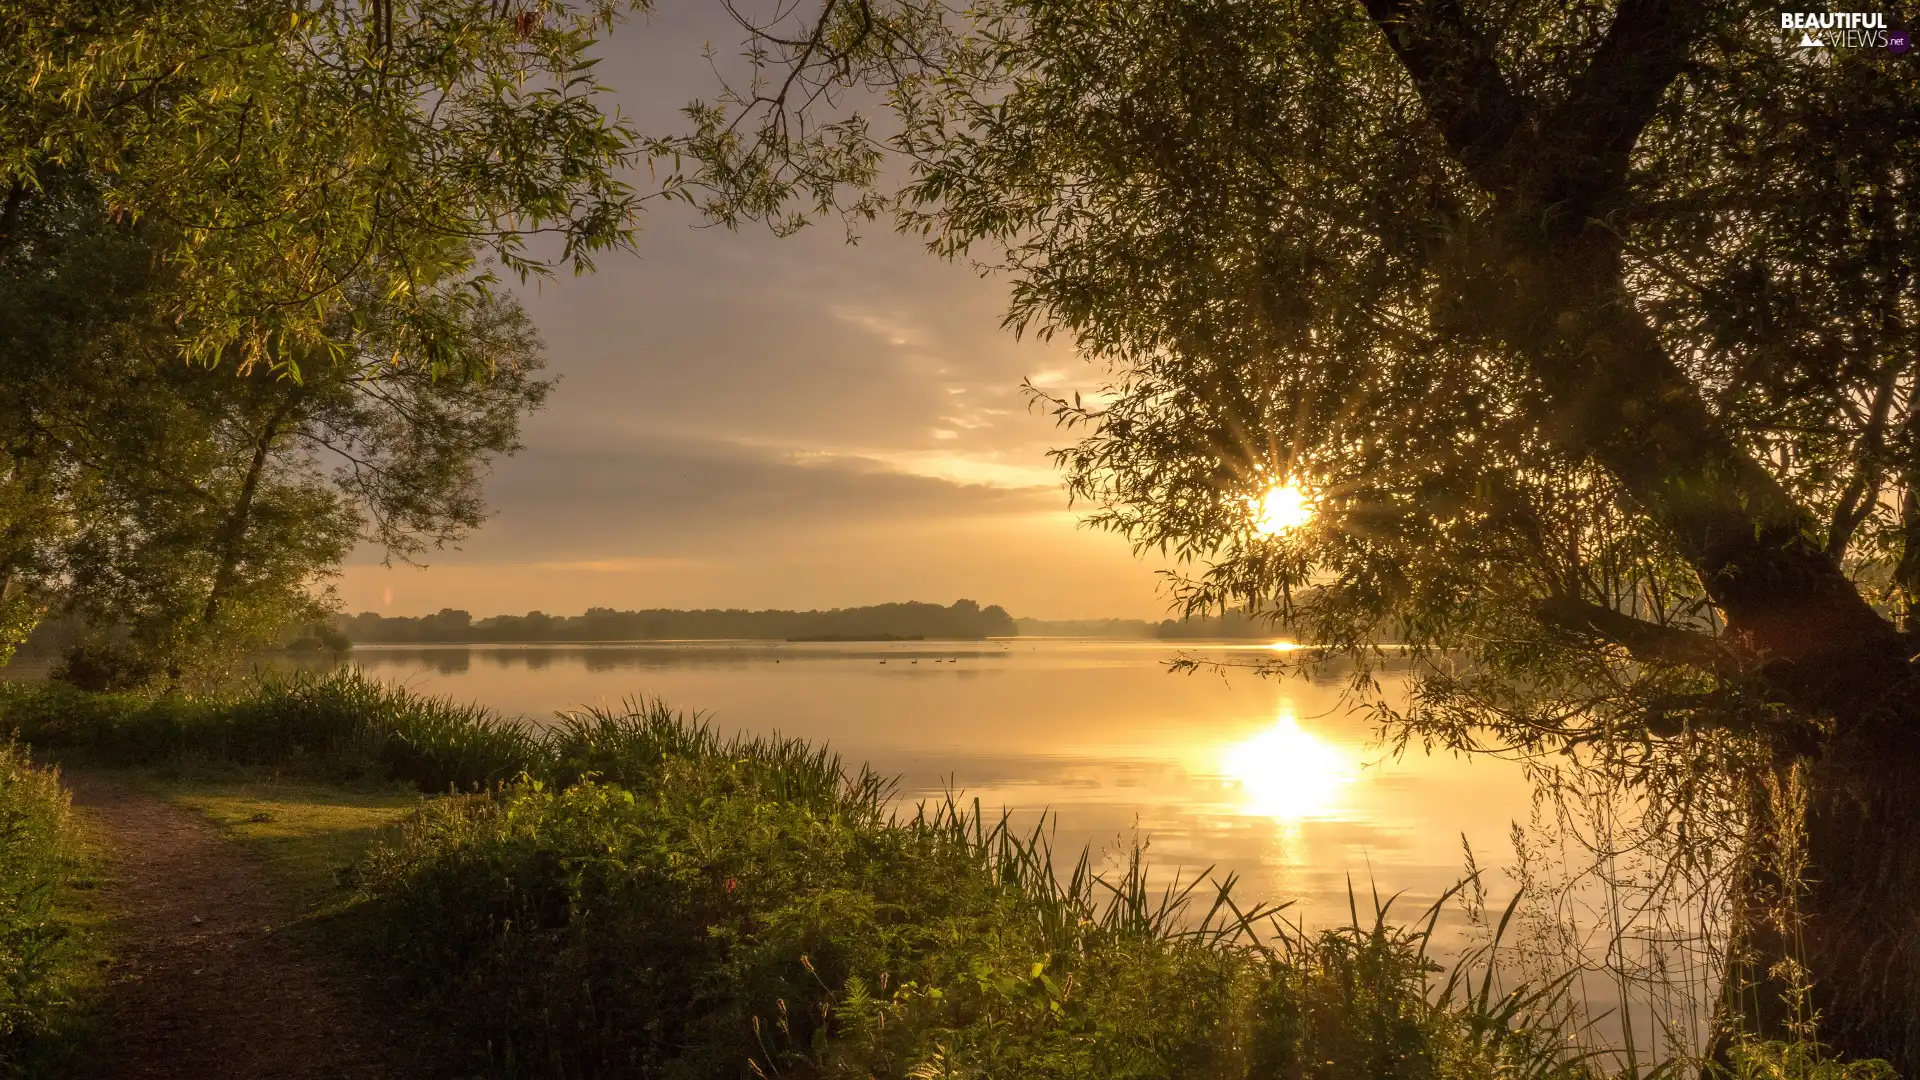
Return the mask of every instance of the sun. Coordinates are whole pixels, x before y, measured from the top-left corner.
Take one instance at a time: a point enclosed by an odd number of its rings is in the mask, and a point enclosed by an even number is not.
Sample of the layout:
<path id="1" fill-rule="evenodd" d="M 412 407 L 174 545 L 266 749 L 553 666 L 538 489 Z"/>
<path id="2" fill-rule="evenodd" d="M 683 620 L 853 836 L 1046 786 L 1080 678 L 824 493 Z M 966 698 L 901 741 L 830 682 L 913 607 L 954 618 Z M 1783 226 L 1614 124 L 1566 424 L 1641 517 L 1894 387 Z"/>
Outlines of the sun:
<path id="1" fill-rule="evenodd" d="M 1290 712 L 1282 711 L 1273 724 L 1249 738 L 1221 750 L 1221 772 L 1238 785 L 1243 803 L 1253 813 L 1284 821 L 1294 821 L 1334 814 L 1342 791 L 1355 777 L 1355 766 L 1340 750 L 1302 727 Z"/>
<path id="2" fill-rule="evenodd" d="M 1273 536 L 1296 529 L 1309 523 L 1315 514 L 1312 498 L 1297 485 L 1289 483 L 1275 486 L 1253 502 L 1254 528 L 1260 535 Z"/>

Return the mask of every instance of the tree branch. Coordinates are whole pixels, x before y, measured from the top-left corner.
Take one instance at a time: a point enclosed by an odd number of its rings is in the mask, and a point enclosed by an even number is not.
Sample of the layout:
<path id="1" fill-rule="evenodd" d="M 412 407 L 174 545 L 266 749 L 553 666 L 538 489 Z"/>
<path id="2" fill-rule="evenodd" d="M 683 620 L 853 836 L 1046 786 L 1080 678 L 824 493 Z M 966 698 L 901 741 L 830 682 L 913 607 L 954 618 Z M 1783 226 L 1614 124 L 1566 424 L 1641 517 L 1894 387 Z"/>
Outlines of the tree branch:
<path id="1" fill-rule="evenodd" d="M 1706 6 L 1695 0 L 1620 0 L 1608 33 L 1584 72 L 1574 80 L 1566 97 L 1542 128 L 1546 141 L 1539 165 L 1548 172 L 1549 189 L 1541 194 L 1571 221 L 1583 224 L 1602 201 L 1621 188 L 1627 173 L 1631 152 L 1671 84 L 1680 75 L 1704 27 Z"/>
<path id="2" fill-rule="evenodd" d="M 1478 183 L 1494 191 L 1508 188 L 1516 178 L 1512 146 L 1528 121 L 1528 103 L 1509 86 L 1484 35 L 1470 25 L 1459 0 L 1366 0 L 1366 10 L 1406 69 L 1429 112 L 1440 125 L 1449 145 Z"/>
<path id="3" fill-rule="evenodd" d="M 239 564 L 252 510 L 252 505 L 274 441 L 284 420 L 297 404 L 301 388 L 296 384 L 263 424 L 254 443 L 252 456 L 239 496 L 220 537 L 219 565 L 202 612 L 202 625 L 212 626 L 218 617 L 220 605 L 236 583 Z"/>
<path id="4" fill-rule="evenodd" d="M 1870 405 L 1868 417 L 1859 441 L 1861 463 L 1850 480 L 1835 508 L 1828 532 L 1827 552 L 1836 565 L 1840 563 L 1853 534 L 1871 513 L 1878 498 L 1884 471 L 1885 434 L 1901 368 L 1900 363 L 1887 363 Z"/>
<path id="5" fill-rule="evenodd" d="M 1580 634 L 1594 636 L 1624 648 L 1636 661 L 1663 666 L 1686 666 L 1731 677 L 1745 668 L 1740 655 L 1717 638 L 1677 627 L 1653 623 L 1608 607 L 1570 596 L 1558 596 L 1539 602 L 1535 615 L 1545 624 Z"/>
<path id="6" fill-rule="evenodd" d="M 1703 17 L 1671 0 L 1624 0 L 1615 24 L 1549 127 L 1507 83 L 1489 46 L 1468 24 L 1459 0 L 1367 0 L 1368 15 L 1381 27 L 1463 167 L 1498 206 L 1480 249 L 1462 252 L 1459 261 L 1487 275 L 1472 283 L 1489 336 L 1525 358 L 1545 394 L 1538 422 L 1549 439 L 1605 468 L 1672 540 L 1775 687 L 1798 706 L 1846 720 L 1886 717 L 1879 705 L 1893 687 L 1912 679 L 1904 643 L 1830 560 L 1818 534 L 1822 523 L 1759 461 L 1731 438 L 1700 398 L 1700 387 L 1674 359 L 1626 286 L 1618 236 L 1588 216 L 1622 191 L 1627 156 L 1698 41 Z M 1636 627 L 1591 614 L 1575 623 L 1644 648 L 1653 643 Z"/>

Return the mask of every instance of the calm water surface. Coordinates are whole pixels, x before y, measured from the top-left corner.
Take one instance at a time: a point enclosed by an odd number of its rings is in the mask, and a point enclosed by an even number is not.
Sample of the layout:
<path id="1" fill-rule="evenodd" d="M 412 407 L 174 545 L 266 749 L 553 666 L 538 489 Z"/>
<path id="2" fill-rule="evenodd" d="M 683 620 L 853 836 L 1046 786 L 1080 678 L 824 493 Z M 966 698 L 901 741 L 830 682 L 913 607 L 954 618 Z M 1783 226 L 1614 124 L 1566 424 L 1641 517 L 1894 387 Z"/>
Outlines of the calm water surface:
<path id="1" fill-rule="evenodd" d="M 1345 702 L 1341 679 L 1264 678 L 1245 671 L 1169 674 L 1166 663 L 1178 655 L 1245 660 L 1252 645 L 1016 639 L 990 642 L 869 644 L 677 643 L 591 646 L 359 647 L 351 659 L 371 675 L 542 720 L 561 710 L 649 695 L 705 713 L 722 729 L 802 736 L 898 778 L 905 804 L 953 791 L 1031 823 L 1044 811 L 1056 815 L 1055 851 L 1076 854 L 1084 844 L 1109 861 L 1121 857 L 1140 836 L 1160 874 L 1240 874 L 1242 898 L 1296 900 L 1306 922 L 1323 924 L 1346 917 L 1350 879 L 1367 905 L 1367 889 L 1406 893 L 1407 917 L 1461 878 L 1463 834 L 1487 865 L 1500 863 L 1512 822 L 1529 817 L 1529 790 L 1517 768 L 1503 761 L 1417 755 L 1387 761 L 1368 718 Z"/>

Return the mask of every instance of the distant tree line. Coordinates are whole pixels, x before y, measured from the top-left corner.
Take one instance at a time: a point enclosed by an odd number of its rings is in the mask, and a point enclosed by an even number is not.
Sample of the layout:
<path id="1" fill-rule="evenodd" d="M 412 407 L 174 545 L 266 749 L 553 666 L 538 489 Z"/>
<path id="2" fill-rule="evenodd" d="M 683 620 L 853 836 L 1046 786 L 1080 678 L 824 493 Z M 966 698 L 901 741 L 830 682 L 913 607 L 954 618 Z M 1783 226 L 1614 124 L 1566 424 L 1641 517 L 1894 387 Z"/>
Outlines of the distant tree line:
<path id="1" fill-rule="evenodd" d="M 467 610 L 447 609 L 421 617 L 385 617 L 373 612 L 335 618 L 335 627 L 352 641 L 371 643 L 435 642 L 452 643 L 722 639 L 882 639 L 887 638 L 976 639 L 1017 634 L 1015 620 L 998 604 L 983 608 L 973 600 L 962 599 L 947 607 L 921 601 L 819 611 L 719 609 L 622 611 L 595 607 L 578 616 L 559 616 L 533 611 L 521 616 L 504 615 L 475 620 Z"/>
<path id="2" fill-rule="evenodd" d="M 1023 636 L 1059 637 L 1080 637 L 1147 640 L 1266 639 L 1291 636 L 1286 626 L 1266 617 L 1250 616 L 1243 611 L 1231 610 L 1222 614 L 1156 621 L 1129 619 L 1062 620 L 1016 619 L 1017 633 Z"/>

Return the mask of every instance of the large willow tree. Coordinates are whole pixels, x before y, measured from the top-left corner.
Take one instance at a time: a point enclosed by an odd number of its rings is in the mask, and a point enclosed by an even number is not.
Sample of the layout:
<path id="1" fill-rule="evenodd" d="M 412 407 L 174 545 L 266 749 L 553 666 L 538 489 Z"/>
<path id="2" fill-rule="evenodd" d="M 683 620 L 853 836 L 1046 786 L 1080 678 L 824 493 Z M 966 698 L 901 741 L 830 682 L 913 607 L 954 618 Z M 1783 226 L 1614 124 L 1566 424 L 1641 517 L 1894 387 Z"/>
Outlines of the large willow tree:
<path id="1" fill-rule="evenodd" d="M 1080 438 L 1058 458 L 1093 522 L 1192 561 L 1185 597 L 1195 608 L 1241 601 L 1280 611 L 1320 641 L 1358 654 L 1385 637 L 1413 645 L 1426 674 L 1399 733 L 1583 764 L 1627 783 L 1685 840 L 1719 821 L 1742 850 L 1729 995 L 1747 1025 L 1778 1034 L 1810 1003 L 1831 1046 L 1920 1074 L 1920 481 L 1920 63 L 1882 48 L 1798 49 L 1771 5 L 1653 0 L 991 0 L 965 11 L 918 0 L 834 0 L 791 21 L 754 26 L 758 79 L 693 110 L 716 213 L 737 217 L 893 209 L 940 252 L 977 258 L 1011 276 L 1014 327 L 1068 335 L 1115 374 L 1107 396 L 1053 403 Z M 1284 480 L 1314 492 L 1319 514 L 1306 528 L 1261 535 L 1249 502 Z"/>

